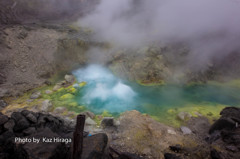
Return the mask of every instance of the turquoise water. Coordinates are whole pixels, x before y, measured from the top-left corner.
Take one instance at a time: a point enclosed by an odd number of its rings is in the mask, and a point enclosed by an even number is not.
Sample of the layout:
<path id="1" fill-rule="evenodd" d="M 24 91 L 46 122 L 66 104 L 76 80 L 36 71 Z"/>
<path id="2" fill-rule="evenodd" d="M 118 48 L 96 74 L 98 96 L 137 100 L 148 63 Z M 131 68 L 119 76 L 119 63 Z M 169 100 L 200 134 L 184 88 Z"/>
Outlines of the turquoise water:
<path id="1" fill-rule="evenodd" d="M 95 113 L 100 113 L 106 110 L 112 113 L 120 113 L 129 110 L 135 109 L 143 113 L 147 113 L 151 115 L 158 115 L 163 112 L 169 109 L 174 109 L 184 107 L 187 105 L 191 105 L 192 106 L 201 104 L 204 105 L 213 105 L 240 106 L 240 89 L 236 87 L 232 87 L 222 84 L 206 84 L 182 85 L 176 85 L 172 84 L 157 86 L 145 86 L 132 82 L 122 80 L 113 75 L 111 71 L 104 67 L 97 65 L 90 65 L 90 66 L 76 70 L 73 73 L 76 77 L 79 83 L 83 81 L 87 82 L 87 84 L 77 96 L 77 101 L 80 105 L 84 105 L 91 111 Z"/>

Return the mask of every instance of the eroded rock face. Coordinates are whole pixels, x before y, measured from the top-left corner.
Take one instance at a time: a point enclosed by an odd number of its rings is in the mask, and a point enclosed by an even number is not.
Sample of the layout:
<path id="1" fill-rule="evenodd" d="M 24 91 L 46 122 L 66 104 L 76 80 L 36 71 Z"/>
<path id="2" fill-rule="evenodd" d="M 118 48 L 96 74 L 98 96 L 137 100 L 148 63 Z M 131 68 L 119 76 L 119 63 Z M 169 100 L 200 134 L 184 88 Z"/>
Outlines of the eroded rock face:
<path id="1" fill-rule="evenodd" d="M 56 22 L 60 20 L 60 19 L 65 21 L 74 20 L 80 16 L 81 15 L 91 10 L 95 3 L 96 3 L 95 0 L 85 1 L 87 0 L 64 0 L 60 1 L 48 0 L 35 0 L 37 1 L 20 0 L 16 1 L 12 0 L 1 0 L 0 5 L 0 20 L 1 24 L 14 24 L 34 22 L 42 22 L 40 21 L 49 22 Z"/>

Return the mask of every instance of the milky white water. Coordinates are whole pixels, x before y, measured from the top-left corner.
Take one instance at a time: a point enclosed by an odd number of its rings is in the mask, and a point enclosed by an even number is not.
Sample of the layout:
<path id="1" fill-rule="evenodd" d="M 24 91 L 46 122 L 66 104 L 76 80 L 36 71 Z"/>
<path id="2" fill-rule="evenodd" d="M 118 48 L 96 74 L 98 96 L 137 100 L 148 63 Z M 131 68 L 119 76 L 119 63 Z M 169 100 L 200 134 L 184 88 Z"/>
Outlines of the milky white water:
<path id="1" fill-rule="evenodd" d="M 126 84 L 121 80 L 115 77 L 110 71 L 103 67 L 98 65 L 91 65 L 83 69 L 79 69 L 73 72 L 79 83 L 84 81 L 88 84 L 84 87 L 81 95 L 79 95 L 78 102 L 82 104 L 82 105 L 86 105 L 88 108 L 95 112 L 102 112 L 103 110 L 107 110 L 111 112 L 120 112 L 128 110 L 134 109 L 134 104 L 135 98 L 137 95 L 132 89 L 131 87 Z"/>

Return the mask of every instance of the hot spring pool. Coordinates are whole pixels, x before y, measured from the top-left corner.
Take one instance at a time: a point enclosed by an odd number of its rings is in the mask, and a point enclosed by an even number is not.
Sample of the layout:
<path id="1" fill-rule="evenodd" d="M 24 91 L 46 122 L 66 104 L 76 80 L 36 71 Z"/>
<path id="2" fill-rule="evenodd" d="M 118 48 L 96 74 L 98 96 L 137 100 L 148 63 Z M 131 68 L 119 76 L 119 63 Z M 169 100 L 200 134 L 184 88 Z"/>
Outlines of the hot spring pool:
<path id="1" fill-rule="evenodd" d="M 181 111 L 189 111 L 193 113 L 197 112 L 206 115 L 214 115 L 215 112 L 219 113 L 220 110 L 225 106 L 240 106 L 240 87 L 237 87 L 226 84 L 213 83 L 203 84 L 181 85 L 170 84 L 158 86 L 145 86 L 132 82 L 122 80 L 115 76 L 111 71 L 104 67 L 97 65 L 90 65 L 90 66 L 73 71 L 74 76 L 77 78 L 78 82 L 88 82 L 76 96 L 76 100 L 79 105 L 83 105 L 87 107 L 87 109 L 95 113 L 99 114 L 106 110 L 112 114 L 117 114 L 129 110 L 137 110 L 143 113 L 146 113 L 154 117 L 161 117 L 167 120 L 167 116 Z"/>

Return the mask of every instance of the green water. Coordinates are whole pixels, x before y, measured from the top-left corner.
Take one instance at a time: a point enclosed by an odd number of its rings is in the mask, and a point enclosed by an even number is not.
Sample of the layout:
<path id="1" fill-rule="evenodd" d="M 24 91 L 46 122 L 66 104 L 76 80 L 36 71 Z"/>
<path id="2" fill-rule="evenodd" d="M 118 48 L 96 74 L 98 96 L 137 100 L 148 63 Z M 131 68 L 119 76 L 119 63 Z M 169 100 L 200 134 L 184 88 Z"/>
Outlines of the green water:
<path id="1" fill-rule="evenodd" d="M 205 116 L 214 117 L 219 117 L 219 111 L 226 106 L 240 106 L 240 88 L 233 85 L 211 82 L 213 83 L 184 85 L 170 84 L 154 86 L 144 86 L 134 82 L 124 81 L 114 76 L 111 71 L 101 66 L 93 65 L 93 66 L 75 71 L 74 74 L 77 78 L 79 82 L 86 81 L 87 85 L 77 94 L 76 99 L 79 105 L 84 105 L 89 110 L 97 114 L 101 114 L 105 110 L 112 114 L 119 114 L 125 111 L 132 110 L 137 110 L 143 113 L 153 116 L 155 119 L 171 123 L 178 113 L 182 111 L 188 112 L 194 116 L 199 113 Z"/>

